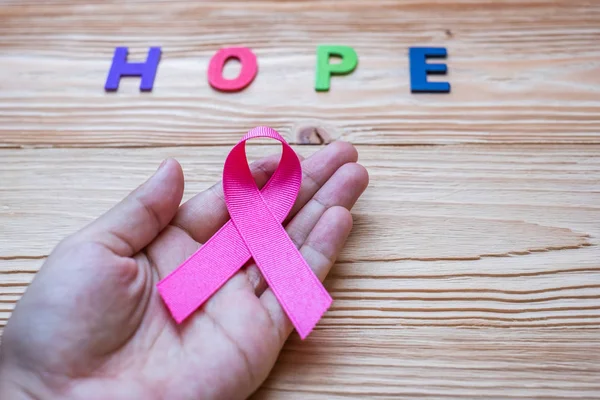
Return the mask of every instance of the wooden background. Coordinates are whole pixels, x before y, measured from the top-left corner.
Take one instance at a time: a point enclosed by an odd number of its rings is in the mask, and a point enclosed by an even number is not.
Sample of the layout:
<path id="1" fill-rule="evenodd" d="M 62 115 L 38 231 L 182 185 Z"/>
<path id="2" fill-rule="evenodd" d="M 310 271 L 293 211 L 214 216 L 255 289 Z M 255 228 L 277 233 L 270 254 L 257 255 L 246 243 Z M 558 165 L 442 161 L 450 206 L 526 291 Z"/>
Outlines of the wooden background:
<path id="1" fill-rule="evenodd" d="M 369 188 L 354 210 L 356 228 L 326 284 L 336 301 L 311 337 L 303 343 L 293 334 L 273 372 L 254 398 L 259 399 L 436 398 L 467 399 L 600 398 L 600 1 L 573 0 L 242 1 L 5 1 L 0 1 L 0 326 L 5 324 L 14 305 L 53 246 L 63 237 L 95 218 L 141 182 L 168 155 L 181 160 L 187 178 L 186 199 L 220 178 L 222 163 L 231 145 L 248 129 L 265 123 L 279 130 L 293 143 L 322 143 L 340 138 L 356 144 L 372 179 Z M 237 94 L 220 94 L 207 87 L 206 71 L 210 57 L 222 46 L 250 46 L 258 56 L 259 74 L 249 89 Z M 447 46 L 451 95 L 411 95 L 409 91 L 408 46 Z M 139 93 L 139 78 L 124 79 L 117 94 L 102 91 L 115 46 L 130 46 L 130 60 L 143 60 L 149 46 L 162 46 L 163 54 L 153 93 Z M 328 43 L 354 46 L 360 63 L 353 75 L 334 78 L 329 94 L 313 91 L 316 45 Z M 253 146 L 256 155 L 277 151 L 274 146 Z M 304 156 L 316 151 L 317 146 L 295 146 Z M 227 65 L 227 75 L 235 75 L 235 65 Z"/>

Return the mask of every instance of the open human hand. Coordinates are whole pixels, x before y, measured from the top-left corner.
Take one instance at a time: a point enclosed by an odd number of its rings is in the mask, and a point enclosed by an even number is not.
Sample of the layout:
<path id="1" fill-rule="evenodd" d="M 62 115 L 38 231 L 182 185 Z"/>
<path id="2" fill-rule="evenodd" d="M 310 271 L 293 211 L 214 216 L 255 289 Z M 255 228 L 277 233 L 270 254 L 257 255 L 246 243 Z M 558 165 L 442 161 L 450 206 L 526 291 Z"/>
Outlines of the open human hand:
<path id="1" fill-rule="evenodd" d="M 292 325 L 255 265 L 251 264 L 240 270 L 200 308 L 180 326 L 173 321 L 157 292 L 156 284 L 192 254 L 229 219 L 220 183 L 180 205 L 184 186 L 183 171 L 175 160 L 167 159 L 150 179 L 108 212 L 80 231 L 62 241 L 52 252 L 16 307 L 5 329 L 0 350 L 0 399 L 170 399 L 240 399 L 248 397 L 266 378 L 292 329 Z M 357 151 L 348 143 L 334 142 L 302 162 L 303 174 L 302 186 L 286 227 L 287 232 L 317 276 L 324 279 L 344 244 L 352 225 L 350 210 L 368 184 L 368 173 L 357 162 Z M 278 157 L 269 157 L 253 164 L 251 168 L 258 186 L 263 186 L 277 166 Z"/>

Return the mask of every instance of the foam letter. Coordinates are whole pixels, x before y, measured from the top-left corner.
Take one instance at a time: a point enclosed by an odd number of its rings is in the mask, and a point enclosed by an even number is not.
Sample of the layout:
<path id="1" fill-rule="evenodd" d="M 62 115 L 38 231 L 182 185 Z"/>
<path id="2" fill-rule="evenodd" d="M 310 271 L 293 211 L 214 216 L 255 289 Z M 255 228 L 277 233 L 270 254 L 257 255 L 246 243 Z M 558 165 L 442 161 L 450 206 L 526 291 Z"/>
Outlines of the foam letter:
<path id="1" fill-rule="evenodd" d="M 427 74 L 446 74 L 447 70 L 446 64 L 427 64 L 427 58 L 446 58 L 447 52 L 445 48 L 426 48 L 414 47 L 409 49 L 410 76 L 411 88 L 411 93 L 446 93 L 450 92 L 450 84 L 447 82 L 427 82 Z"/>
<path id="2" fill-rule="evenodd" d="M 256 76 L 258 67 L 256 56 L 250 49 L 243 47 L 220 49 L 210 60 L 208 71 L 208 79 L 209 83 L 214 89 L 227 92 L 234 92 L 239 91 L 249 86 Z M 241 64 L 241 70 L 237 78 L 231 79 L 225 79 L 222 74 L 224 66 L 229 59 L 236 58 Z"/>
<path id="3" fill-rule="evenodd" d="M 141 76 L 140 91 L 151 91 L 152 89 L 161 55 L 161 47 L 150 47 L 146 62 L 136 63 L 127 62 L 128 51 L 128 47 L 117 47 L 114 53 L 113 60 L 105 85 L 105 91 L 117 91 L 121 77 L 126 76 Z"/>
<path id="4" fill-rule="evenodd" d="M 345 75 L 351 73 L 356 67 L 358 62 L 358 58 L 354 49 L 348 46 L 330 45 L 322 45 L 317 47 L 317 57 L 316 76 L 315 91 L 328 91 L 330 88 L 330 79 L 332 75 Z M 336 64 L 330 64 L 329 61 L 331 56 L 337 56 L 341 58 L 341 62 Z"/>

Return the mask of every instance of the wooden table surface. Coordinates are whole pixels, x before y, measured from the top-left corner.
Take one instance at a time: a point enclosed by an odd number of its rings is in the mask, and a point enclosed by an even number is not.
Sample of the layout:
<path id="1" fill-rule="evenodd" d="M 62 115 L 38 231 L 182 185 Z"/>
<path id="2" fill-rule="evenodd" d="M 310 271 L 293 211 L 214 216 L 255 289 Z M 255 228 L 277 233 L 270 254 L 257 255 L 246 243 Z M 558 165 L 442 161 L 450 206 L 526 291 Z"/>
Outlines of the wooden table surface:
<path id="1" fill-rule="evenodd" d="M 292 143 L 319 143 L 339 139 L 355 143 L 371 177 L 370 187 L 354 209 L 354 232 L 326 284 L 335 302 L 309 339 L 303 342 L 293 333 L 269 379 L 254 397 L 258 399 L 437 398 L 465 399 L 568 398 L 600 398 L 600 2 L 591 0 L 305 1 L 42 1 L 0 1 L 0 322 L 2 326 L 48 253 L 60 239 L 98 216 L 140 183 L 168 155 L 181 161 L 187 178 L 186 199 L 218 180 L 226 153 L 245 131 L 257 125 L 273 125 Z M 217 93 L 208 86 L 206 72 L 209 60 L 220 47 L 249 46 L 258 56 L 259 74 L 249 89 L 233 94 Z M 407 55 L 409 46 L 446 46 L 452 94 L 411 95 Z M 139 78 L 123 79 L 118 93 L 106 94 L 103 88 L 115 46 L 129 46 L 131 59 L 143 60 L 149 46 L 162 46 L 163 53 L 153 93 L 139 93 Z M 353 45 L 360 58 L 355 73 L 333 79 L 330 93 L 314 91 L 315 54 L 317 44 Z M 254 156 L 277 151 L 277 146 L 253 145 Z M 313 153 L 319 146 L 295 146 L 304 156 Z M 235 75 L 236 66 L 228 64 L 226 74 Z"/>

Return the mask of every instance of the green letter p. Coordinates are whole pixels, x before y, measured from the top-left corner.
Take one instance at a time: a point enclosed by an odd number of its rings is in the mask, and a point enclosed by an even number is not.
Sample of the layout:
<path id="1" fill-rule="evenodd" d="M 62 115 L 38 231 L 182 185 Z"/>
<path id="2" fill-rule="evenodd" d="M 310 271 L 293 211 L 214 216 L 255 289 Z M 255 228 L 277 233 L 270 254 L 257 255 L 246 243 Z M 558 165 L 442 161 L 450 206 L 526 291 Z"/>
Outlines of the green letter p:
<path id="1" fill-rule="evenodd" d="M 328 91 L 330 88 L 330 81 L 331 75 L 345 75 L 351 73 L 356 67 L 358 62 L 358 58 L 354 49 L 348 46 L 330 45 L 321 45 L 317 47 L 317 56 L 316 79 L 315 87 L 316 91 Z M 341 58 L 341 62 L 336 64 L 330 64 L 329 60 L 331 56 L 337 56 Z"/>

